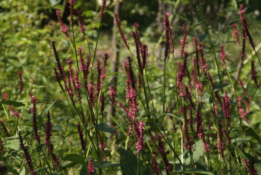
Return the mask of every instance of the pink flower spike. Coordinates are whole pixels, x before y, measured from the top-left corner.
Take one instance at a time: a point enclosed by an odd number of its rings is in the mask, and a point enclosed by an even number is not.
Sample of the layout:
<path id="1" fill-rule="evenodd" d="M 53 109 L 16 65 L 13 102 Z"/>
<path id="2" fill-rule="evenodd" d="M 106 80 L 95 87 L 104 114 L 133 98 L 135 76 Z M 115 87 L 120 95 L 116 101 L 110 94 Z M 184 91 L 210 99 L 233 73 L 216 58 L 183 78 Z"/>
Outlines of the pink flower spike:
<path id="1" fill-rule="evenodd" d="M 81 9 L 79 8 L 77 11 L 78 16 L 79 20 L 80 30 L 85 36 L 85 30 L 86 30 L 83 23 L 82 13 L 83 13 Z"/>
<path id="2" fill-rule="evenodd" d="M 187 39 L 187 34 L 188 26 L 186 26 L 186 22 L 185 21 L 182 27 L 183 31 L 183 37 L 180 41 L 181 45 L 181 57 L 184 57 L 184 52 L 185 54 L 184 50 L 187 44 L 188 44 Z"/>
<path id="3" fill-rule="evenodd" d="M 23 73 L 20 69 L 18 72 L 19 77 L 20 91 L 21 93 L 23 90 L 23 86 L 22 75 Z"/>
<path id="4" fill-rule="evenodd" d="M 230 114 L 230 100 L 228 96 L 227 97 L 227 93 L 225 90 L 225 96 L 223 98 L 223 104 L 222 108 L 224 116 L 224 117 L 228 119 L 229 125 L 231 121 L 230 116 L 231 112 Z"/>
<path id="5" fill-rule="evenodd" d="M 120 35 L 125 47 L 127 47 L 128 50 L 129 48 L 129 46 L 127 42 L 127 39 L 124 35 L 122 31 L 121 26 L 120 27 L 121 22 L 119 18 L 117 13 L 114 13 L 115 20 L 115 24 L 116 24 L 119 31 Z"/>
<path id="6" fill-rule="evenodd" d="M 239 37 L 239 33 L 237 28 L 237 24 L 235 22 L 233 25 L 232 23 L 233 29 L 233 36 L 236 40 L 239 45 L 240 45 Z"/>
<path id="7" fill-rule="evenodd" d="M 257 72 L 255 68 L 255 61 L 251 61 L 251 77 L 253 81 L 254 79 L 254 82 L 257 88 L 259 88 L 258 79 Z"/>
<path id="8" fill-rule="evenodd" d="M 222 61 L 223 70 L 224 69 L 226 69 L 226 65 L 225 60 L 226 55 L 224 49 L 224 45 L 220 45 L 220 57 Z"/>
<path id="9" fill-rule="evenodd" d="M 94 175 L 95 171 L 93 164 L 93 162 L 92 158 L 90 158 L 88 166 L 88 174 L 90 175 Z"/>
<path id="10" fill-rule="evenodd" d="M 58 20 L 59 21 L 61 26 L 60 25 L 60 30 L 65 34 L 68 40 L 70 40 L 68 33 L 68 28 L 64 23 L 62 20 L 61 15 L 61 11 L 60 10 L 56 10 L 56 13 Z"/>
<path id="11" fill-rule="evenodd" d="M 110 88 L 110 95 L 112 102 L 113 105 L 116 106 L 116 99 L 115 101 L 116 94 L 113 84 Z"/>
<path id="12" fill-rule="evenodd" d="M 70 14 L 70 23 L 72 27 L 73 24 L 73 18 L 74 12 L 73 8 L 75 4 L 75 0 L 68 0 L 68 2 L 70 5 L 69 4 Z"/>

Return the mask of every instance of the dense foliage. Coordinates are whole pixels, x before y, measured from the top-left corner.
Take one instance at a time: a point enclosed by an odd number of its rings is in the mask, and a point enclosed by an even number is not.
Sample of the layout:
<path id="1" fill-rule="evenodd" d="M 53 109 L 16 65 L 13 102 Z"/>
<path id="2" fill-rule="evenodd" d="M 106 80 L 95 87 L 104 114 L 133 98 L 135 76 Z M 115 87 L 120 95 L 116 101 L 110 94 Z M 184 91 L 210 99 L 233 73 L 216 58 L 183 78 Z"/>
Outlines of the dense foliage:
<path id="1" fill-rule="evenodd" d="M 100 6 L 94 1 L 68 1 L 52 0 L 48 1 L 29 1 L 25 3 L 20 1 L 5 1 L 0 3 L 2 11 L 0 21 L 1 52 L 0 95 L 0 173 L 19 174 L 122 174 L 126 175 L 145 174 L 261 174 L 260 68 L 260 31 L 256 30 L 259 12 L 252 6 L 256 3 L 243 5 L 234 1 L 189 2 L 184 0 L 178 1 L 161 1 L 151 3 L 147 1 L 123 2 L 118 13 L 112 8 L 121 2 L 102 2 Z M 115 58 L 116 53 L 120 56 L 119 64 Z M 117 35 L 112 35 L 111 28 L 113 28 Z M 161 2 L 162 9 L 157 9 Z M 217 12 L 210 15 L 211 10 Z"/>

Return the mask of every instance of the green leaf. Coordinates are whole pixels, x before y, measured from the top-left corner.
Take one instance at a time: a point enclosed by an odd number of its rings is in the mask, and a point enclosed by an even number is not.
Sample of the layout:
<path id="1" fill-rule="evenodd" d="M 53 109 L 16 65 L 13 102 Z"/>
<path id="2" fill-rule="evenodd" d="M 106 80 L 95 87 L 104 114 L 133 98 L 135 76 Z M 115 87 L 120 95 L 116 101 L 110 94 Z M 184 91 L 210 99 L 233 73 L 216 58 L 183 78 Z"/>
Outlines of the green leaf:
<path id="1" fill-rule="evenodd" d="M 36 147 L 36 150 L 39 154 L 41 152 L 45 145 L 46 144 L 41 144 Z"/>
<path id="2" fill-rule="evenodd" d="M 229 85 L 230 84 L 217 84 L 215 87 L 215 89 L 221 89 Z"/>
<path id="3" fill-rule="evenodd" d="M 52 129 L 54 131 L 59 132 L 63 132 L 63 130 L 61 126 L 59 125 L 55 125 L 57 126 L 53 126 Z"/>
<path id="4" fill-rule="evenodd" d="M 235 138 L 234 140 L 233 138 L 231 142 L 233 143 L 236 142 L 240 144 L 246 142 L 248 142 L 252 139 L 250 138 Z"/>
<path id="5" fill-rule="evenodd" d="M 182 118 L 177 117 L 175 114 L 171 113 L 164 113 L 160 115 L 160 117 L 169 116 L 171 116 L 177 118 L 179 120 L 184 121 L 184 119 Z"/>
<path id="6" fill-rule="evenodd" d="M 193 146 L 194 149 L 195 147 L 195 150 L 193 152 L 193 156 L 194 162 L 197 162 L 200 157 L 203 156 L 204 152 L 204 149 L 202 140 L 200 140 L 196 142 Z M 186 151 L 184 155 L 185 162 L 183 162 L 187 165 L 190 165 L 190 156 L 189 151 Z M 175 162 L 178 163 L 180 162 Z"/>
<path id="7" fill-rule="evenodd" d="M 206 33 L 204 34 L 199 36 L 199 41 L 201 42 L 206 38 L 208 34 Z"/>
<path id="8" fill-rule="evenodd" d="M 97 168 L 101 169 L 105 169 L 109 167 L 116 166 L 120 166 L 120 164 L 111 163 L 111 162 L 104 161 L 102 164 L 103 165 L 100 165 L 96 163 L 94 163 L 94 166 Z"/>
<path id="9" fill-rule="evenodd" d="M 70 161 L 76 164 L 80 164 L 84 165 L 85 163 L 85 161 L 83 157 L 82 156 L 75 153 L 70 154 L 64 155 L 66 156 L 62 159 L 65 161 Z"/>
<path id="10" fill-rule="evenodd" d="M 98 126 L 98 130 L 99 129 L 102 131 L 107 132 L 113 134 L 114 134 L 113 129 L 111 127 L 104 123 L 100 123 Z"/>
<path id="11" fill-rule="evenodd" d="M 25 106 L 23 103 L 9 100 L 2 100 L 0 103 L 2 104 L 11 105 L 16 107 Z"/>
<path id="12" fill-rule="evenodd" d="M 118 151 L 120 154 L 120 162 L 121 170 L 124 175 L 136 175 L 137 173 L 137 157 L 131 152 L 127 150 L 122 149 L 124 148 L 119 148 Z"/>
<path id="13" fill-rule="evenodd" d="M 10 148 L 16 150 L 18 150 L 20 145 L 19 140 L 17 139 L 13 139 L 15 140 L 7 140 L 5 144 L 4 143 L 4 147 Z"/>
<path id="14" fill-rule="evenodd" d="M 24 166 L 22 170 L 19 174 L 20 175 L 26 175 L 26 170 Z"/>
<path id="15" fill-rule="evenodd" d="M 42 116 L 47 113 L 54 104 L 55 104 L 56 100 L 54 102 L 46 108 L 45 109 L 41 114 L 41 116 Z"/>
<path id="16" fill-rule="evenodd" d="M 251 127 L 249 126 L 243 126 L 243 129 L 246 133 L 248 135 L 255 139 L 260 143 L 261 141 L 260 135 Z"/>
<path id="17" fill-rule="evenodd" d="M 187 171 L 189 172 L 185 172 L 185 174 L 195 174 L 200 175 L 201 174 L 214 175 L 210 172 L 204 171 Z"/>
<path id="18" fill-rule="evenodd" d="M 57 5 L 62 1 L 60 0 L 49 0 L 50 4 L 53 6 Z"/>
<path id="19" fill-rule="evenodd" d="M 204 151 L 204 149 L 202 140 L 200 140 L 196 142 L 195 145 L 195 151 L 193 153 L 194 160 L 198 160 L 202 155 L 203 157 Z"/>

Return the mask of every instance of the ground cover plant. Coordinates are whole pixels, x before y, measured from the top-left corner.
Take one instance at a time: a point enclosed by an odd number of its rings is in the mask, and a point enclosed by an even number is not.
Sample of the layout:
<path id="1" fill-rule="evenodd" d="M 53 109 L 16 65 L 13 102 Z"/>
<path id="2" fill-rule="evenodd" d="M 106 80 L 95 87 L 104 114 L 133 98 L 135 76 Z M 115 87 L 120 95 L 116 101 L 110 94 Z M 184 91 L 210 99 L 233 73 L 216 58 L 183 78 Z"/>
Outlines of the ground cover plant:
<path id="1" fill-rule="evenodd" d="M 40 98 L 36 95 L 39 89 L 35 84 L 37 77 L 24 77 L 23 66 L 16 74 L 16 83 L 1 88 L 1 99 L 0 156 L 1 160 L 0 173 L 19 174 L 120 174 L 128 175 L 141 174 L 247 174 L 255 175 L 261 174 L 260 98 L 260 60 L 258 51 L 261 45 L 253 33 L 246 14 L 246 8 L 240 3 L 236 20 L 231 25 L 229 33 L 231 40 L 213 41 L 213 36 L 206 20 L 202 19 L 195 26 L 189 26 L 188 21 L 184 21 L 182 26 L 172 26 L 173 15 L 166 13 L 161 22 L 164 30 L 158 43 L 153 46 L 142 39 L 138 23 L 133 24 L 131 31 L 122 29 L 122 23 L 118 13 L 114 13 L 114 24 L 121 42 L 122 62 L 119 63 L 117 72 L 110 71 L 109 67 L 113 65 L 112 56 L 106 52 L 101 56 L 97 54 L 99 45 L 103 42 L 101 27 L 105 25 L 106 5 L 106 0 L 103 0 L 99 12 L 95 18 L 97 27 L 95 38 L 90 36 L 84 22 L 83 12 L 79 7 L 75 8 L 75 0 L 70 0 L 64 5 L 68 5 L 69 21 L 68 25 L 63 19 L 60 10 L 56 10 L 56 15 L 59 26 L 59 31 L 64 38 L 63 42 L 54 40 L 49 41 L 49 49 L 52 54 L 53 68 L 50 63 L 50 76 L 58 94 Z M 198 36 L 191 35 L 198 25 L 206 25 L 205 34 Z M 162 45 L 162 53 L 156 54 L 152 51 Z M 181 28 L 181 36 L 176 36 L 175 28 Z M 237 56 L 238 65 L 233 64 L 233 57 Z M 5 75 L 4 82 L 11 82 Z M 69 48 L 62 47 L 65 42 Z M 230 47 L 238 47 L 236 51 Z M 5 73 L 9 69 L 5 67 Z"/>

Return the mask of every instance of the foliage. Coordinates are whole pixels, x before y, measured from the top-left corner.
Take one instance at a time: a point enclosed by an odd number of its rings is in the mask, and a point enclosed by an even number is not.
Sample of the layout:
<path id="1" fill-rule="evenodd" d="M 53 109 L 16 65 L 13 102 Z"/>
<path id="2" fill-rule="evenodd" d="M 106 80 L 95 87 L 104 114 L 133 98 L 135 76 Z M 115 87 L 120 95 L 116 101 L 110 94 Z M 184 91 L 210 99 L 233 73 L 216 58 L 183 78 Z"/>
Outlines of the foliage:
<path id="1" fill-rule="evenodd" d="M 103 8 L 98 6 L 95 1 L 76 1 L 75 5 L 69 6 L 74 3 L 56 0 L 44 1 L 28 1 L 24 2 L 18 1 L 2 1 L 0 5 L 4 12 L 0 14 L 1 52 L 0 56 L 2 72 L 0 74 L 1 81 L 0 110 L 1 123 L 0 128 L 0 173 L 23 174 L 159 174 L 238 174 L 246 173 L 260 174 L 261 161 L 260 156 L 261 137 L 260 106 L 260 54 L 259 31 L 255 29 L 254 4 L 247 4 L 247 13 L 239 18 L 238 11 L 243 12 L 236 1 L 222 1 L 223 7 L 215 6 L 219 1 L 203 1 L 199 2 L 179 1 L 164 1 L 166 7 L 171 6 L 172 15 L 161 14 L 160 18 L 163 31 L 154 29 L 157 24 L 154 20 L 158 14 L 156 2 L 144 1 L 123 1 L 121 20 L 114 17 L 112 10 L 116 2 L 108 3 L 102 18 L 100 14 Z M 117 43 L 121 41 L 119 51 L 121 58 L 118 72 L 111 72 L 109 67 L 113 66 L 112 56 L 113 49 L 110 43 L 111 37 L 110 30 L 114 20 L 118 29 Z M 234 39 L 231 23 L 237 23 L 240 40 L 240 45 Z M 83 10 L 83 22 L 86 29 L 85 33 L 81 31 L 79 16 L 76 11 L 80 6 Z M 221 13 L 213 16 L 208 15 L 208 8 Z M 246 56 L 242 57 L 244 36 L 246 40 Z M 56 10 L 61 10 L 61 21 L 57 22 Z M 133 25 L 135 18 L 139 18 L 140 27 Z M 68 30 L 59 31 L 62 24 L 68 26 Z M 110 80 L 115 76 L 119 78 L 116 85 Z M 248 22 L 249 27 L 240 22 L 244 17 Z M 251 35 L 256 46 L 251 45 Z M 71 18 L 72 7 L 75 17 Z M 175 26 L 171 25 L 175 21 L 179 18 Z"/>

